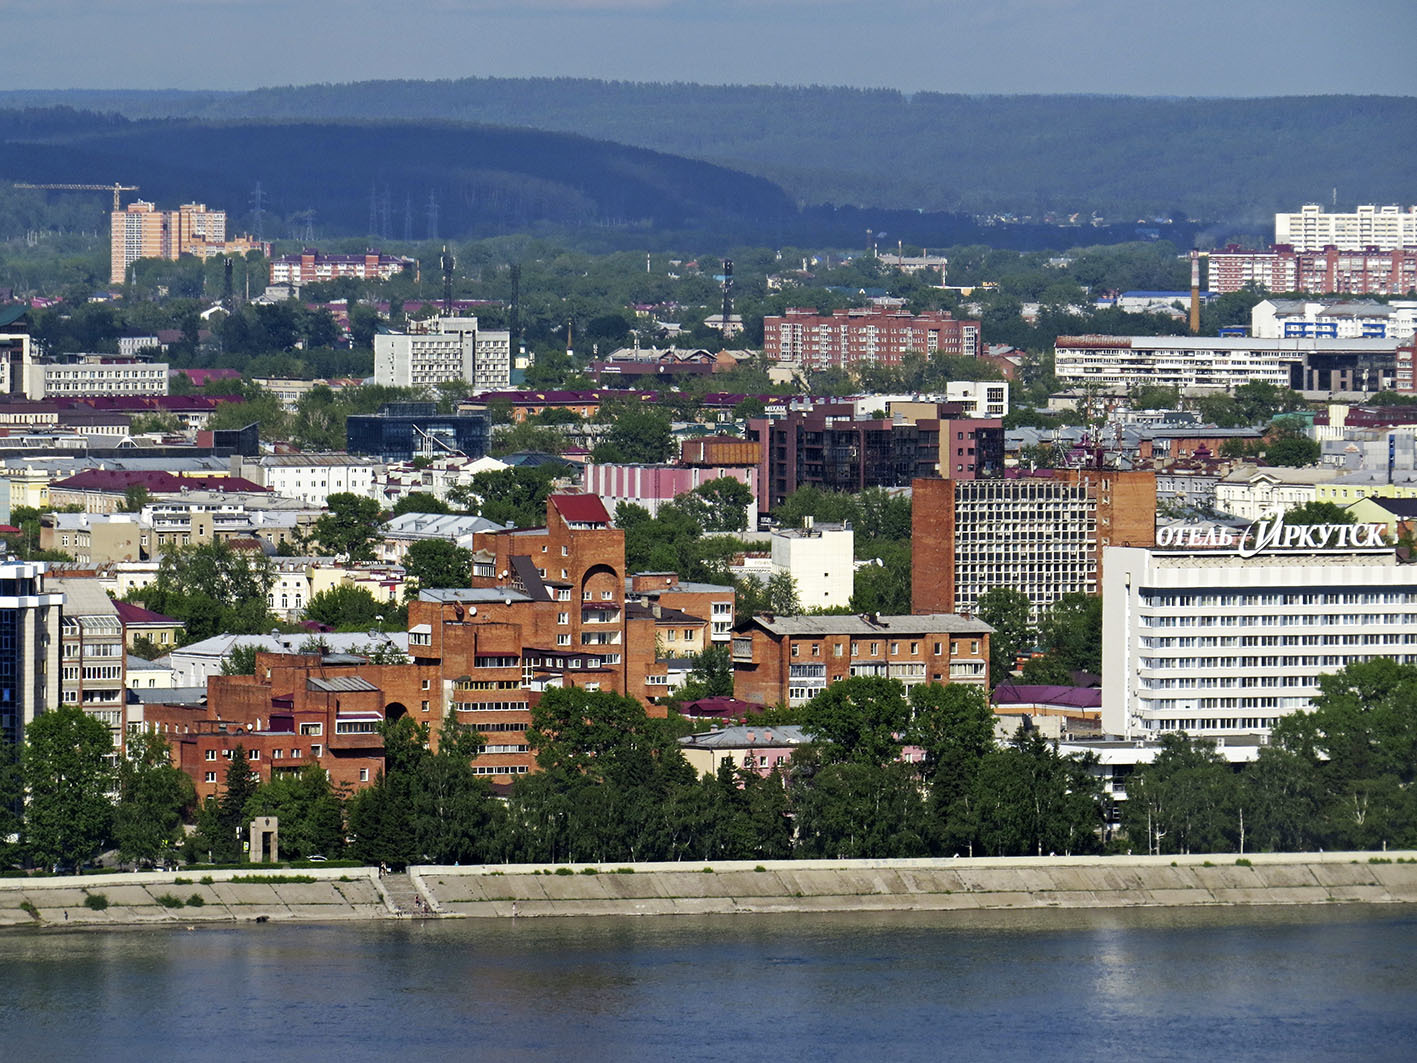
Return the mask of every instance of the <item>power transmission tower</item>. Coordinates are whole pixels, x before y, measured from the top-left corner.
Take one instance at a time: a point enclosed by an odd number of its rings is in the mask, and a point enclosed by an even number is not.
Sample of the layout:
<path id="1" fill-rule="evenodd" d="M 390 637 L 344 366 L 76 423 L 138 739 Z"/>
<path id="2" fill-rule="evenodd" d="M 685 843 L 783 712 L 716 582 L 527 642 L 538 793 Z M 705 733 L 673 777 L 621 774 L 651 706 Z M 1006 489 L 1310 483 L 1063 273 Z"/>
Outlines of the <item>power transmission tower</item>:
<path id="1" fill-rule="evenodd" d="M 264 207 L 265 195 L 260 181 L 258 179 L 251 194 L 252 215 L 254 235 L 257 241 L 263 241 L 265 209 Z"/>
<path id="2" fill-rule="evenodd" d="M 403 234 L 403 239 L 405 243 L 412 242 L 412 218 L 411 195 L 406 194 L 404 211 Z"/>
<path id="3" fill-rule="evenodd" d="M 438 239 L 438 207 L 434 191 L 430 190 L 427 207 L 427 239 L 432 240 Z"/>

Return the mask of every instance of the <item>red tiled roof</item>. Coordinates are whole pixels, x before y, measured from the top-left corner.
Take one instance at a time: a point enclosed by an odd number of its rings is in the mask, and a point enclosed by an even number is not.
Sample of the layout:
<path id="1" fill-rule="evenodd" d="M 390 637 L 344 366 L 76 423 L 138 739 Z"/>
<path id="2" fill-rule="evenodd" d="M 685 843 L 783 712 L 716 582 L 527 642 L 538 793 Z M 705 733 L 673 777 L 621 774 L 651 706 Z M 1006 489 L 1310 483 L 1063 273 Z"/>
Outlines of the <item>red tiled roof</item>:
<path id="1" fill-rule="evenodd" d="M 564 519 L 568 522 L 610 524 L 610 516 L 598 495 L 578 494 L 555 494 L 550 496 L 553 504 Z"/>

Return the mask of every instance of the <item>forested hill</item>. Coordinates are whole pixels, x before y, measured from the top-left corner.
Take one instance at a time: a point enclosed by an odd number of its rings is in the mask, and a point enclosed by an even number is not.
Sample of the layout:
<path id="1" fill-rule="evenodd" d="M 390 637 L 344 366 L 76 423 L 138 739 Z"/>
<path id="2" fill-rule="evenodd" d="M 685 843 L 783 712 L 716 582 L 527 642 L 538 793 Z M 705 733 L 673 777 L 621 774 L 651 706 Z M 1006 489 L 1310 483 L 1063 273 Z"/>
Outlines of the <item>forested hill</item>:
<path id="1" fill-rule="evenodd" d="M 142 197 L 169 206 L 195 199 L 227 207 L 237 228 L 250 222 L 246 209 L 256 182 L 262 182 L 270 218 L 311 215 L 314 229 L 324 233 L 401 235 L 407 221 L 418 239 L 428 235 L 430 198 L 436 206 L 436 232 L 444 236 L 490 235 L 548 225 L 566 229 L 595 226 L 648 231 L 723 229 L 735 232 L 757 225 L 772 226 L 796 214 L 796 206 L 771 182 L 698 161 L 566 134 L 436 122 L 197 122 L 185 120 L 132 121 L 62 109 L 0 111 L 0 181 L 107 183 L 117 179 L 140 186 Z"/>
<path id="2" fill-rule="evenodd" d="M 561 79 L 467 79 L 452 81 L 396 81 L 272 88 L 243 93 L 0 93 L 0 105 L 65 102 L 137 116 L 184 115 L 217 118 L 456 120 L 566 131 L 710 161 L 771 179 L 802 203 L 826 202 L 934 211 L 1099 213 L 1126 220 L 1179 213 L 1264 232 L 1274 211 L 1338 195 L 1339 203 L 1416 201 L 1409 147 L 1417 140 L 1417 99 L 1404 97 L 1291 97 L 1256 99 L 1199 99 L 1075 96 L 970 96 L 822 87 L 722 87 Z"/>
<path id="3" fill-rule="evenodd" d="M 0 111 L 0 182 L 107 184 L 115 180 L 139 186 L 142 197 L 167 206 L 196 199 L 227 210 L 232 231 L 257 231 L 257 220 L 249 208 L 258 183 L 263 193 L 263 234 L 297 240 L 371 235 L 381 239 L 467 238 L 536 231 L 576 232 L 597 246 L 667 247 L 686 236 L 712 239 L 713 246 L 861 246 L 868 228 L 915 245 L 980 244 L 1017 249 L 1063 248 L 1135 239 L 1135 222 L 1111 228 L 1010 225 L 986 229 L 964 214 L 824 205 L 801 207 L 772 181 L 709 163 L 565 133 L 438 121 L 131 119 L 53 106 Z M 8 213 L 0 196 L 0 237 L 53 223 L 33 215 L 43 202 L 34 197 L 27 213 L 16 200 Z M 1189 246 L 1192 228 L 1161 227 L 1177 246 Z"/>

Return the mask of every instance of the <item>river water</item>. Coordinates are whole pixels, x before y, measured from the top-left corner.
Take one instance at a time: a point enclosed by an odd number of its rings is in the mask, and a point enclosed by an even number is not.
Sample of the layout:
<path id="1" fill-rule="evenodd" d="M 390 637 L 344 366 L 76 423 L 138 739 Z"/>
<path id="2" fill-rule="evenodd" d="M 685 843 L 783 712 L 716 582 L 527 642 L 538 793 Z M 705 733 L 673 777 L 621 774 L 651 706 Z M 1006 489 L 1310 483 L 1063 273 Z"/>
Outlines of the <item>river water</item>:
<path id="1" fill-rule="evenodd" d="M 0 1059 L 359 1060 L 814 1060 L 1203 1060 L 1417 1059 L 1417 911 L 1409 907 L 1330 907 L 1265 909 L 564 919 L 338 924 L 289 924 L 0 934 Z"/>

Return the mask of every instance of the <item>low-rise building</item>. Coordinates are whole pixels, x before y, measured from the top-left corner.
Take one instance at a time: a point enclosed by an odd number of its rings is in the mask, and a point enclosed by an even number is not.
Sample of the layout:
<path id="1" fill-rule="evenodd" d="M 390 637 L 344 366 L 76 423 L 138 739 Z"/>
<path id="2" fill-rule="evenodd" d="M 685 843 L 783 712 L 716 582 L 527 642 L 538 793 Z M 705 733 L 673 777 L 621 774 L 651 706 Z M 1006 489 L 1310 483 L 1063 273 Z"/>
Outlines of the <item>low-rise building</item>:
<path id="1" fill-rule="evenodd" d="M 920 614 L 905 616 L 756 616 L 739 624 L 732 641 L 736 696 L 770 705 L 803 705 L 836 681 L 853 676 L 880 676 L 899 680 L 907 688 L 924 683 L 964 683 L 987 687 L 990 627 L 981 621 L 952 614 Z"/>
<path id="2" fill-rule="evenodd" d="M 300 500 L 314 507 L 325 507 L 331 494 L 350 493 L 369 498 L 376 498 L 376 484 L 386 468 L 383 463 L 371 460 L 366 454 L 357 456 L 344 453 L 317 453 L 283 452 L 250 458 L 237 455 L 231 458 L 231 475 L 254 483 L 275 494 Z"/>
<path id="3" fill-rule="evenodd" d="M 703 777 L 714 777 L 724 764 L 735 770 L 745 769 L 766 777 L 774 771 L 785 772 L 789 770 L 792 757 L 797 748 L 810 742 L 810 737 L 797 725 L 766 726 L 749 724 L 725 727 L 681 737 L 678 742 L 685 759 Z"/>
<path id="4" fill-rule="evenodd" d="M 26 396 L 35 399 L 87 396 L 140 396 L 167 395 L 169 388 L 169 366 L 165 363 L 146 362 L 98 354 L 89 354 L 76 361 L 35 363 L 30 368 Z"/>

